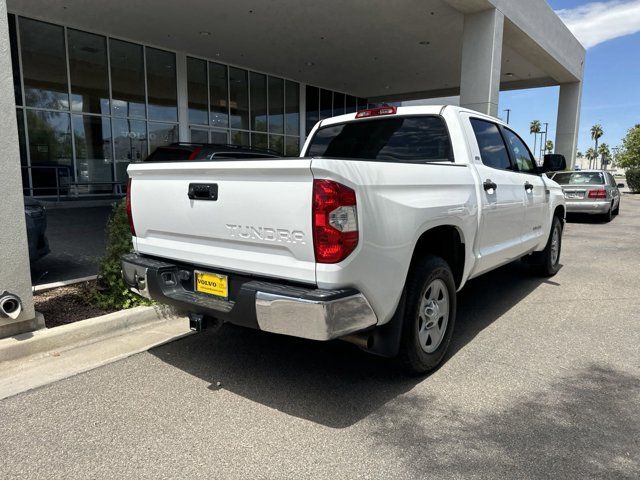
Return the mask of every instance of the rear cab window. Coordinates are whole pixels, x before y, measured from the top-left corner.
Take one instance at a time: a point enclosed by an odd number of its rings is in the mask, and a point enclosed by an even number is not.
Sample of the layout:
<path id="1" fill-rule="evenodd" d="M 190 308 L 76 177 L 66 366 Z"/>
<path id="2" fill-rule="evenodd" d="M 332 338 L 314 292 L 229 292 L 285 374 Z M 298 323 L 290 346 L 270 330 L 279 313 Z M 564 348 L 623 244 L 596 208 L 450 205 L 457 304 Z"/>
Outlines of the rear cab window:
<path id="1" fill-rule="evenodd" d="M 603 185 L 605 182 L 604 175 L 600 172 L 561 172 L 554 175 L 553 180 L 561 185 Z"/>
<path id="2" fill-rule="evenodd" d="M 444 119 L 435 115 L 418 115 L 414 116 L 398 116 L 359 120 L 321 127 L 315 133 L 306 152 L 306 156 L 383 161 L 400 163 L 453 162 L 453 153 L 449 135 Z"/>
<path id="3" fill-rule="evenodd" d="M 497 125 L 488 121 L 475 118 L 471 118 L 470 121 L 472 127 L 479 147 L 482 163 L 486 166 L 497 169 L 504 170 L 513 170 L 508 151 Z"/>

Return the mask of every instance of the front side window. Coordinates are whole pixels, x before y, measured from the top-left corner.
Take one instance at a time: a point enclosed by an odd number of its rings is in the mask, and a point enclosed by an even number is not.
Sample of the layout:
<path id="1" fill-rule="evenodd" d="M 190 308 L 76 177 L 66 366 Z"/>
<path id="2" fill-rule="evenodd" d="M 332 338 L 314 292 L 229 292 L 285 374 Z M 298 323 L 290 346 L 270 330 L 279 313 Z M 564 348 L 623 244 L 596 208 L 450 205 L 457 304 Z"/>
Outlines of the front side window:
<path id="1" fill-rule="evenodd" d="M 306 154 L 315 157 L 329 157 L 402 162 L 423 162 L 454 161 L 447 129 L 443 118 L 435 116 L 415 116 L 413 117 L 396 117 L 357 121 L 323 127 L 318 130 L 312 140 Z"/>
<path id="2" fill-rule="evenodd" d="M 482 163 L 489 167 L 505 170 L 512 170 L 512 168 L 507 150 L 504 141 L 496 124 L 483 120 L 472 118 L 470 121 L 479 147 Z"/>
<path id="3" fill-rule="evenodd" d="M 506 139 L 516 164 L 518 171 L 525 173 L 537 173 L 536 164 L 530 152 L 524 143 L 515 133 L 510 130 L 505 128 L 504 131 Z"/>

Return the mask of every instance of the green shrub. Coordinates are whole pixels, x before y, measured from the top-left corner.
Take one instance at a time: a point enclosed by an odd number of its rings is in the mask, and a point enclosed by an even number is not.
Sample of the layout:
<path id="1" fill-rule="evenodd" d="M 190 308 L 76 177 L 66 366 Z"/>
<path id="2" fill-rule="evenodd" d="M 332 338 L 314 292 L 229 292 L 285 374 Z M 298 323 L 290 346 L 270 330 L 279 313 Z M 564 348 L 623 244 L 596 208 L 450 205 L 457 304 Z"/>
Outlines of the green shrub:
<path id="1" fill-rule="evenodd" d="M 130 291 L 125 285 L 121 276 L 121 266 L 120 259 L 123 254 L 130 253 L 133 247 L 126 209 L 126 200 L 115 203 L 107 225 L 107 243 L 105 256 L 100 261 L 99 266 L 98 287 L 92 297 L 93 302 L 102 309 L 126 309 L 141 305 L 150 305 L 152 302 Z"/>
<path id="2" fill-rule="evenodd" d="M 626 178 L 628 186 L 632 192 L 640 193 L 640 167 L 631 167 L 626 170 Z"/>

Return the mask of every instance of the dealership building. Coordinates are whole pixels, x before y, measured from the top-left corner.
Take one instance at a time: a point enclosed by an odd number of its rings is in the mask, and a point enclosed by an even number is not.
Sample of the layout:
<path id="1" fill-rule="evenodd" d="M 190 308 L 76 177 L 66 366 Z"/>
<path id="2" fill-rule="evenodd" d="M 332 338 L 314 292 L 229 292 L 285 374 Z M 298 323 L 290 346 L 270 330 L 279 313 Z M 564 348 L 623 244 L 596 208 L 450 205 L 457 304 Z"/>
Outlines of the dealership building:
<path id="1" fill-rule="evenodd" d="M 127 181 L 126 168 L 130 162 L 140 161 L 158 146 L 179 141 L 226 143 L 271 149 L 283 155 L 296 156 L 309 131 L 318 120 L 382 103 L 460 95 L 460 105 L 496 116 L 499 91 L 559 85 L 560 89 L 556 130 L 556 152 L 575 158 L 585 50 L 544 0 L 386 0 L 305 2 L 285 0 L 258 1 L 138 0 L 120 1 L 0 0 L 0 141 L 3 153 L 0 163 L 4 183 L 0 235 L 0 292 L 13 292 L 21 299 L 23 310 L 17 319 L 0 318 L 0 337 L 36 328 L 26 243 L 22 196 L 74 198 L 120 195 Z"/>

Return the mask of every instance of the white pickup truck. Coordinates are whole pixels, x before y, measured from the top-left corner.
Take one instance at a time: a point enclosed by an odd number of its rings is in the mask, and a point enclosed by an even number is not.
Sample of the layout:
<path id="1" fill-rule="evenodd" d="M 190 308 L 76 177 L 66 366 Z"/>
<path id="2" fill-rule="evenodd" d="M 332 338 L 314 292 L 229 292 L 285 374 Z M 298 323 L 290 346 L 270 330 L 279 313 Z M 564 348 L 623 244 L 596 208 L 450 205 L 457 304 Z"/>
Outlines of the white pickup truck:
<path id="1" fill-rule="evenodd" d="M 189 311 L 192 328 L 199 330 L 208 324 L 225 322 L 315 340 L 346 339 L 375 354 L 400 358 L 409 371 L 424 372 L 436 367 L 444 357 L 454 329 L 457 291 L 470 279 L 522 257 L 543 275 L 554 275 L 558 270 L 565 211 L 562 189 L 542 172 L 565 169 L 564 157 L 539 169 L 525 143 L 509 126 L 494 118 L 454 106 L 379 107 L 323 120 L 313 127 L 299 158 L 225 159 L 130 164 L 127 202 L 135 252 L 122 257 L 123 278 L 129 287 L 142 295 Z"/>

